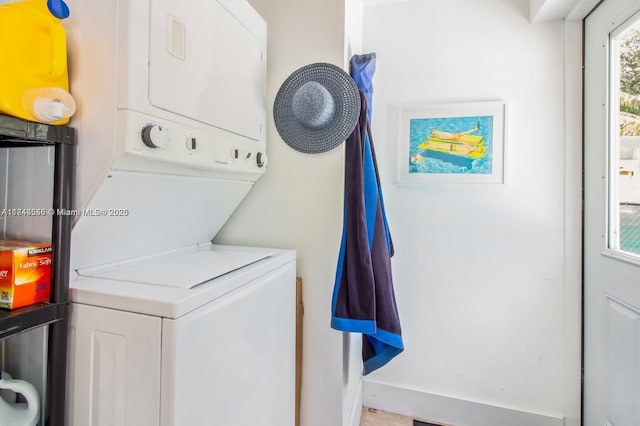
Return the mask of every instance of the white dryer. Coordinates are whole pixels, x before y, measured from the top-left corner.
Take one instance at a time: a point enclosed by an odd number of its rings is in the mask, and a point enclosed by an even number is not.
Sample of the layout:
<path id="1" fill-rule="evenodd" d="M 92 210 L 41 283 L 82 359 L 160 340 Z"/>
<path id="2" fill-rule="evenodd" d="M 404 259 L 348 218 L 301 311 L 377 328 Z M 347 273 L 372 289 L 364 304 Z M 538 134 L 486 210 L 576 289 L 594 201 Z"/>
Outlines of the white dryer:
<path id="1" fill-rule="evenodd" d="M 67 423 L 74 426 L 290 426 L 294 424 L 295 340 L 295 251 L 214 245 L 210 242 L 266 169 L 266 24 L 245 0 L 67 0 L 72 14 L 66 23 L 69 42 L 71 91 L 79 106 L 71 124 L 77 129 L 79 143 L 76 198 L 77 210 L 66 212 L 77 216 L 71 239 L 71 320 Z"/>

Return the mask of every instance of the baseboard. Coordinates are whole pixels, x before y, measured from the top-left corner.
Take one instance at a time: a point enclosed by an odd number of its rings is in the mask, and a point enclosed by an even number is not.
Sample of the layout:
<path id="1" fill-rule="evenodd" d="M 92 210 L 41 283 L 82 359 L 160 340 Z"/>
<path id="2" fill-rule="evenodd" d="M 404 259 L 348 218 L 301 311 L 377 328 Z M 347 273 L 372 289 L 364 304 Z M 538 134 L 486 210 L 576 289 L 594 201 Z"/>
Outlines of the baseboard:
<path id="1" fill-rule="evenodd" d="M 359 426 L 361 420 L 363 401 L 363 390 L 361 384 L 358 388 L 356 397 L 353 402 L 350 411 L 349 417 L 345 425 L 346 426 Z"/>
<path id="2" fill-rule="evenodd" d="M 439 395 L 422 392 L 369 381 L 363 381 L 363 402 L 364 406 L 392 412 L 426 420 L 459 426 L 564 426 L 564 420 L 560 418 L 510 409 Z"/>

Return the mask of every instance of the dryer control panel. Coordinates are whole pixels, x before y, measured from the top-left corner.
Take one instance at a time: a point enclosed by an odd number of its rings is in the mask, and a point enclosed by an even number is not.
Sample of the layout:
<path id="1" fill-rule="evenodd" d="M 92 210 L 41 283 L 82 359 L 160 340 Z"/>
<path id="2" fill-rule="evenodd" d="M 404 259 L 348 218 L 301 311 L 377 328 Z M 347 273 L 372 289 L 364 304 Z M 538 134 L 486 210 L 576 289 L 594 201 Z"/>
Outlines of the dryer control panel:
<path id="1" fill-rule="evenodd" d="M 264 143 L 252 140 L 221 130 L 213 130 L 209 127 L 206 131 L 133 111 L 121 110 L 118 115 L 120 139 L 126 143 L 125 152 L 130 155 L 125 159 L 117 163 L 115 169 L 130 170 L 145 170 L 144 164 L 150 160 L 162 162 L 165 167 L 169 164 L 184 169 L 184 174 L 189 174 L 188 170 L 197 170 L 200 176 L 205 170 L 222 173 L 247 173 L 261 175 L 265 172 L 267 161 Z"/>

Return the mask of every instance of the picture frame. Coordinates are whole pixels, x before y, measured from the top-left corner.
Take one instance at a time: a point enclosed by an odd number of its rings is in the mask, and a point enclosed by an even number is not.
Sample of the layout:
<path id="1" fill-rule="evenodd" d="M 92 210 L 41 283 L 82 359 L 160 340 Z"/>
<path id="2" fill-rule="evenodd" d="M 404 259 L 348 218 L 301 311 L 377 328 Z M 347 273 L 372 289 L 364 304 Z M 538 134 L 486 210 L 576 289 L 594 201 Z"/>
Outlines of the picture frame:
<path id="1" fill-rule="evenodd" d="M 435 104 L 399 110 L 399 136 L 397 151 L 397 183 L 402 184 L 504 184 L 504 173 L 506 114 L 506 104 L 503 100 L 461 103 Z"/>

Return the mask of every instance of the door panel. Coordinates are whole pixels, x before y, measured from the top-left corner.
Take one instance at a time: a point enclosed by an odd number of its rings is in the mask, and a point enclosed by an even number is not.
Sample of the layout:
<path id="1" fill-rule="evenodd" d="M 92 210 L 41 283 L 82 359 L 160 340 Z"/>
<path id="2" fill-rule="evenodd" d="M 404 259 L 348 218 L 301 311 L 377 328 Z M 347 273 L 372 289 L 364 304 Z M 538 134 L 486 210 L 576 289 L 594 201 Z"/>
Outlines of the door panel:
<path id="1" fill-rule="evenodd" d="M 69 397 L 67 409 L 67 425 L 74 426 L 158 426 L 160 422 L 160 370 L 161 318 L 87 305 L 72 303 L 70 311 L 70 328 Z"/>
<path id="2" fill-rule="evenodd" d="M 640 393 L 636 392 L 640 377 L 640 370 L 636 366 L 640 357 L 640 311 L 610 296 L 607 299 L 607 319 L 606 332 L 608 339 L 606 343 L 608 350 L 607 354 L 608 396 L 608 410 L 610 422 L 616 425 L 638 425 L 637 410 L 632 409 L 639 407 Z"/>
<path id="3" fill-rule="evenodd" d="M 635 167 L 632 163 L 625 162 L 629 149 L 623 124 L 628 118 L 621 109 L 621 100 L 630 94 L 623 92 L 625 72 L 640 73 L 640 68 L 629 67 L 624 55 L 624 41 L 633 25 L 640 20 L 636 13 L 640 8 L 640 0 L 604 0 L 585 20 L 585 66 L 584 243 L 584 426 L 640 426 L 640 321 L 640 257 L 633 247 L 634 220 L 638 203 L 628 196 L 631 171 L 624 168 Z M 640 169 L 636 175 L 640 181 Z M 640 58 L 640 43 L 637 47 Z"/>

